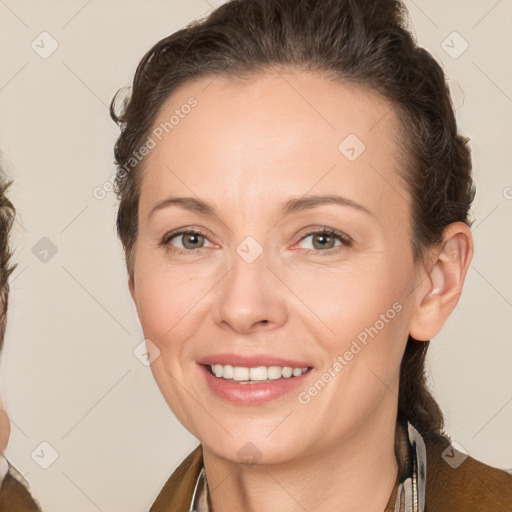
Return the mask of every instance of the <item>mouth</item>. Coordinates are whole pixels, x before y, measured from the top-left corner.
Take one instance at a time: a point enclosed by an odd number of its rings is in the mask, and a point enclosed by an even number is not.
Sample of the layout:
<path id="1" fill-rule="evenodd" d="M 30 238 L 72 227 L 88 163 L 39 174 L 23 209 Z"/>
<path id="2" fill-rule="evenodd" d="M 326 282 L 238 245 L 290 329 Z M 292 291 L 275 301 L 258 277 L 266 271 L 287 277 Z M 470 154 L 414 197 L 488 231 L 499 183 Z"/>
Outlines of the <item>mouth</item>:
<path id="1" fill-rule="evenodd" d="M 295 367 L 297 375 L 293 375 L 294 367 L 230 367 L 226 365 L 219 365 L 222 369 L 222 376 L 218 376 L 220 373 L 217 365 L 203 364 L 197 364 L 207 387 L 214 395 L 231 404 L 239 406 L 259 406 L 274 400 L 291 400 L 291 397 L 309 382 L 315 372 L 314 368 L 309 366 L 300 368 Z M 277 372 L 281 368 L 281 375 Z M 268 375 L 264 374 L 265 369 Z"/>
<path id="2" fill-rule="evenodd" d="M 220 380 L 237 384 L 249 384 L 253 385 L 265 383 L 266 384 L 277 381 L 288 379 L 295 379 L 312 370 L 312 366 L 296 367 L 271 365 L 273 366 L 265 366 L 247 367 L 216 364 L 201 364 L 209 374 Z"/>

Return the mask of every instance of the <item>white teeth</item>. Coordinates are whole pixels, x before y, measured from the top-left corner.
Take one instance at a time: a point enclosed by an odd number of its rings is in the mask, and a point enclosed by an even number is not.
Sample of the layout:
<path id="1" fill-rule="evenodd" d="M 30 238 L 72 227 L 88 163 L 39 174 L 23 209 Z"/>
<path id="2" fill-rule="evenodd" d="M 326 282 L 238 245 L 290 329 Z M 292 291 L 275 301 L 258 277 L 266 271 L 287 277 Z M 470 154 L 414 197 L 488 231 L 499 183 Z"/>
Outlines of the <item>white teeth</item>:
<path id="1" fill-rule="evenodd" d="M 268 368 L 268 379 L 273 379 L 273 380 L 281 378 L 283 376 L 281 367 L 277 366 L 271 366 L 269 367 Z"/>
<path id="2" fill-rule="evenodd" d="M 221 366 L 223 365 L 215 365 L 222 368 L 222 377 L 226 379 L 232 379 L 233 377 L 233 366 L 229 365 Z"/>
<path id="3" fill-rule="evenodd" d="M 262 366 L 263 367 L 254 367 L 249 369 L 249 379 L 252 380 L 267 380 L 268 376 L 268 372 L 267 368 Z"/>
<path id="4" fill-rule="evenodd" d="M 247 381 L 261 381 L 274 380 L 284 378 L 298 377 L 307 371 L 308 367 L 298 368 L 274 366 L 264 367 L 266 366 L 252 367 L 242 367 L 227 365 L 216 364 L 214 365 L 210 365 L 212 372 L 216 377 L 240 382 Z"/>
<path id="5" fill-rule="evenodd" d="M 288 378 L 292 377 L 293 373 L 293 368 L 291 367 L 283 367 L 281 372 L 283 377 Z"/>
<path id="6" fill-rule="evenodd" d="M 243 367 L 234 367 L 233 370 L 233 380 L 240 381 L 249 380 L 249 368 Z"/>

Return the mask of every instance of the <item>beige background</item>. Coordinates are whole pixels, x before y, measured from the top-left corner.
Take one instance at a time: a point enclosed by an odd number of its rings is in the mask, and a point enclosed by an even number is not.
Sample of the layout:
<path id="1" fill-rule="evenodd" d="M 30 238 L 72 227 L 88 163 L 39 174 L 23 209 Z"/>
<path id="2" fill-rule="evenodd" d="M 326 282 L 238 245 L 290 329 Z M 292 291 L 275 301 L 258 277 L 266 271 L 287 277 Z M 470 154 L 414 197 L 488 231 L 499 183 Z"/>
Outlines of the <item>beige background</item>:
<path id="1" fill-rule="evenodd" d="M 152 1 L 75 0 L 71 1 L 1 0 L 0 5 L 0 143 L 3 165 L 16 182 L 10 193 L 20 213 L 14 239 L 18 266 L 11 280 L 12 291 L 6 345 L 1 367 L 0 386 L 13 424 L 7 456 L 27 478 L 46 511 L 63 512 L 131 512 L 147 510 L 170 473 L 198 443 L 170 413 L 147 368 L 132 353 L 143 338 L 126 285 L 123 257 L 114 229 L 115 199 L 111 191 L 100 201 L 93 196 L 93 190 L 107 182 L 114 171 L 112 149 L 118 131 L 106 110 L 114 91 L 130 82 L 139 58 L 157 40 L 214 7 L 212 0 Z M 478 192 L 474 207 L 476 252 L 458 308 L 434 342 L 429 356 L 434 390 L 445 412 L 449 433 L 473 456 L 501 468 L 512 468 L 512 267 L 512 61 L 511 0 L 417 0 L 408 2 L 417 39 L 437 57 L 451 79 L 460 127 L 471 139 Z M 39 52 L 50 51 L 52 42 L 42 31 L 47 31 L 59 46 L 52 55 L 44 59 L 30 47 L 33 40 Z M 51 462 L 52 448 L 40 444 L 47 441 L 59 456 L 46 470 L 39 465 Z M 48 238 L 58 252 L 48 252 L 46 262 L 39 260 L 49 248 Z M 470 47 L 459 56 L 466 40 Z"/>

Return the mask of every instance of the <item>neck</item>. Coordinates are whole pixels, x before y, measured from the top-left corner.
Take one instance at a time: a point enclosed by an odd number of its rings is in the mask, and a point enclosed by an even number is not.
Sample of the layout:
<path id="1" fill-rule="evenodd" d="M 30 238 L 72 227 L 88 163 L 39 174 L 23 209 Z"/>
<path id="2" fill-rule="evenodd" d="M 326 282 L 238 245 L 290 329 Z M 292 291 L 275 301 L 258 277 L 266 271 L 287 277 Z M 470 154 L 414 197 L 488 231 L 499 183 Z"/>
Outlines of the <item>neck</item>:
<path id="1" fill-rule="evenodd" d="M 361 429 L 337 443 L 326 452 L 316 452 L 312 455 L 287 461 L 279 464 L 261 464 L 247 465 L 220 458 L 203 446 L 203 458 L 208 481 L 210 508 L 211 512 L 226 512 L 230 510 L 243 510 L 249 512 L 272 512 L 276 510 L 283 512 L 318 512 L 328 510 L 340 512 L 384 512 L 394 488 L 398 472 L 398 464 L 395 452 L 395 421 L 385 417 L 381 422 L 372 422 L 372 426 Z"/>

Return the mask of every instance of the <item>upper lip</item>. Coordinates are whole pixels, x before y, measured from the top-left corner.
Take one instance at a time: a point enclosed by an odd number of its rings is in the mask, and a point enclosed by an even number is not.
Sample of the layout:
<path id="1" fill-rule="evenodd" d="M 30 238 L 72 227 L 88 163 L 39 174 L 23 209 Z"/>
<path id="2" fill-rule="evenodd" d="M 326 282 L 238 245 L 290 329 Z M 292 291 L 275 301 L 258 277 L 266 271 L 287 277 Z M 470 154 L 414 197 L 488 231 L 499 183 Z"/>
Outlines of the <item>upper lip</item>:
<path id="1" fill-rule="evenodd" d="M 267 354 L 241 355 L 230 353 L 223 353 L 219 354 L 213 354 L 197 360 L 198 364 L 209 365 L 217 364 L 243 367 L 276 366 L 298 368 L 313 366 L 307 362 L 289 359 Z"/>

